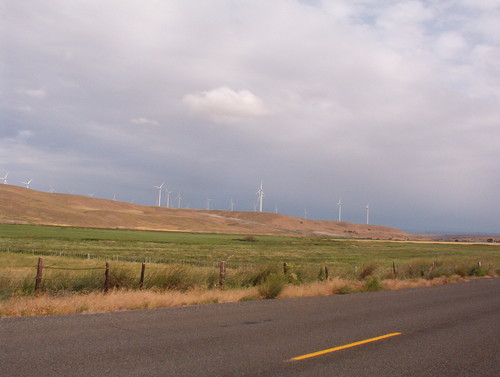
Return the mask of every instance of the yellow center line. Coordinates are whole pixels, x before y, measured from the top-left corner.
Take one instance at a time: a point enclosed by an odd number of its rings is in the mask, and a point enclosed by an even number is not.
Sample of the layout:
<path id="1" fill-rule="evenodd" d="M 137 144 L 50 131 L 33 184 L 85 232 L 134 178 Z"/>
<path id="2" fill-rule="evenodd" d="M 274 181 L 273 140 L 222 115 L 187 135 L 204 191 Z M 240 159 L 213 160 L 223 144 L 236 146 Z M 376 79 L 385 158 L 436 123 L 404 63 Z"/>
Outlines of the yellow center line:
<path id="1" fill-rule="evenodd" d="M 380 340 L 403 334 L 398 332 L 397 333 L 393 333 L 380 336 L 352 343 L 324 350 L 319 351 L 312 353 L 300 356 L 295 357 L 288 360 L 289 361 L 297 361 L 322 355 L 349 348 Z"/>

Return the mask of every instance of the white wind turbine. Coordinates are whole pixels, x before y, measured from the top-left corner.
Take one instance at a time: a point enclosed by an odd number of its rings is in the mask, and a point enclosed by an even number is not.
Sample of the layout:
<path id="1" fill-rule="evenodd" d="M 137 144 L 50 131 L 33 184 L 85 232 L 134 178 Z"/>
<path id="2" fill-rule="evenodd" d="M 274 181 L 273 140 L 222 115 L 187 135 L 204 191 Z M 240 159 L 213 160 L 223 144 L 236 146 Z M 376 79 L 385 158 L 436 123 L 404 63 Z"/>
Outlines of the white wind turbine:
<path id="1" fill-rule="evenodd" d="M 159 186 L 154 186 L 155 189 L 156 187 L 159 191 L 158 204 L 159 208 L 161 205 L 161 194 L 163 187 L 164 183 L 163 183 Z"/>
<path id="2" fill-rule="evenodd" d="M 259 207 L 259 212 L 263 212 L 263 198 L 265 195 L 263 188 L 263 184 L 261 180 L 261 184 L 259 189 L 256 194 L 258 195 Z"/>
<path id="3" fill-rule="evenodd" d="M 0 179 L 4 180 L 3 181 L 3 184 L 7 184 L 7 179 L 9 172 L 7 172 L 5 176 L 1 178 Z"/>
<path id="4" fill-rule="evenodd" d="M 369 211 L 370 207 L 369 203 L 368 203 L 365 208 L 366 210 L 366 224 L 369 224 Z"/>
<path id="5" fill-rule="evenodd" d="M 176 199 L 178 203 L 177 208 L 181 208 L 181 203 L 182 197 L 180 193 L 181 192 L 179 192 L 176 198 Z"/>
<path id="6" fill-rule="evenodd" d="M 207 210 L 210 210 L 210 203 L 212 200 L 213 199 L 207 198 Z"/>
<path id="7" fill-rule="evenodd" d="M 55 193 L 55 190 L 53 186 L 51 184 L 50 186 L 49 193 Z"/>
<path id="8" fill-rule="evenodd" d="M 340 198 L 339 201 L 337 204 L 339 212 L 338 213 L 338 217 L 339 217 L 338 221 L 340 222 L 342 218 L 342 201 Z"/>
<path id="9" fill-rule="evenodd" d="M 167 194 L 166 207 L 169 208 L 170 206 L 170 194 L 173 193 L 167 190 L 169 189 L 165 188 L 166 194 Z"/>
<path id="10" fill-rule="evenodd" d="M 230 204 L 230 210 L 233 211 L 234 211 L 234 204 L 235 204 L 232 198 L 231 197 Z"/>
<path id="11" fill-rule="evenodd" d="M 31 179 L 27 182 L 21 182 L 21 183 L 26 185 L 26 188 L 29 188 L 29 184 L 31 183 L 33 179 Z"/>

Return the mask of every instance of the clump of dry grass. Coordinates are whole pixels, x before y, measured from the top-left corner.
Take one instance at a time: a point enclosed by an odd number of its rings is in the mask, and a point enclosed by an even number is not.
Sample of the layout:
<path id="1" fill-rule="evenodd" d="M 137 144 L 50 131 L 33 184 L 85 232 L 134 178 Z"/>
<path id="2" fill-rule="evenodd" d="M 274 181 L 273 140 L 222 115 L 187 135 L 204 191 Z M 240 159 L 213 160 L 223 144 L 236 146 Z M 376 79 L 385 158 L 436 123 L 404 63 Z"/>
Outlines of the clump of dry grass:
<path id="1" fill-rule="evenodd" d="M 386 279 L 381 282 L 385 290 L 394 290 L 407 289 L 421 287 L 427 287 L 446 284 L 455 282 L 466 281 L 464 278 L 457 275 L 453 275 L 448 277 L 446 276 L 435 278 L 431 280 L 421 278 L 417 279 L 404 280 L 394 279 Z"/>
<path id="2" fill-rule="evenodd" d="M 325 296 L 335 294 L 358 292 L 362 290 L 362 283 L 354 280 L 347 280 L 336 277 L 326 281 L 319 281 L 298 286 L 292 285 L 287 286 L 279 296 L 279 298 L 313 297 L 314 296 Z"/>

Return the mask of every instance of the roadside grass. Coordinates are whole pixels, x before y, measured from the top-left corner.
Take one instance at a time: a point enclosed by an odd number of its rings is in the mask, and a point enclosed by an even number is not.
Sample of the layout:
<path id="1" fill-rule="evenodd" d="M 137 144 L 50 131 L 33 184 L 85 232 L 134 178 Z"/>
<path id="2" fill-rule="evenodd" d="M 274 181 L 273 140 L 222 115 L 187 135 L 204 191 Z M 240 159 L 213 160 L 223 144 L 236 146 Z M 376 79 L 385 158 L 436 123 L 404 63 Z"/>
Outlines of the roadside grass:
<path id="1" fill-rule="evenodd" d="M 75 228 L 17 225 L 0 225 L 0 316 L 34 315 L 105 311 L 168 306 L 243 301 L 249 300 L 352 293 L 441 284 L 473 277 L 498 276 L 500 269 L 500 244 L 430 243 L 295 237 L 255 236 Z M 40 255 L 45 259 L 40 297 L 33 297 L 37 261 Z M 102 295 L 105 261 L 110 261 L 110 294 Z M 219 286 L 219 273 L 218 262 L 226 260 L 227 270 L 223 287 Z M 147 262 L 143 290 L 139 290 L 141 262 Z"/>
<path id="2" fill-rule="evenodd" d="M 28 297 L 16 296 L 0 303 L 0 317 L 14 317 L 69 314 L 109 312 L 128 310 L 149 309 L 178 306 L 251 301 L 260 299 L 273 298 L 281 299 L 302 297 L 325 296 L 338 294 L 370 292 L 362 281 L 355 280 L 351 281 L 337 278 L 325 281 L 318 281 L 302 285 L 281 285 L 282 279 L 280 285 L 281 292 L 276 296 L 266 298 L 258 287 L 227 290 L 217 290 L 195 289 L 185 292 L 177 291 L 137 290 L 115 289 L 108 293 L 96 292 L 55 295 L 44 294 L 38 297 L 32 296 Z M 438 285 L 462 281 L 466 280 L 457 275 L 450 277 L 442 277 L 431 280 L 422 279 L 402 280 L 384 280 L 380 282 L 382 289 L 395 290 Z"/>

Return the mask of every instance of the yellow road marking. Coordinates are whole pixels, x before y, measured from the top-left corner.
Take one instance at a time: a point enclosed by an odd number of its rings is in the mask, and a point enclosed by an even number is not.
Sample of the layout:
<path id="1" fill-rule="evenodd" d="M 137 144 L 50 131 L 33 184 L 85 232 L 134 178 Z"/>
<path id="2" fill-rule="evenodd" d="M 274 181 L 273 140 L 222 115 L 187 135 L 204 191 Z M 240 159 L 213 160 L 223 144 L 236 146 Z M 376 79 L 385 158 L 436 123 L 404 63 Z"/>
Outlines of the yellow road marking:
<path id="1" fill-rule="evenodd" d="M 289 361 L 297 361 L 322 355 L 349 348 L 380 340 L 399 335 L 403 334 L 398 332 L 384 335 L 377 337 L 356 342 L 324 350 L 323 350 L 289 359 Z"/>

